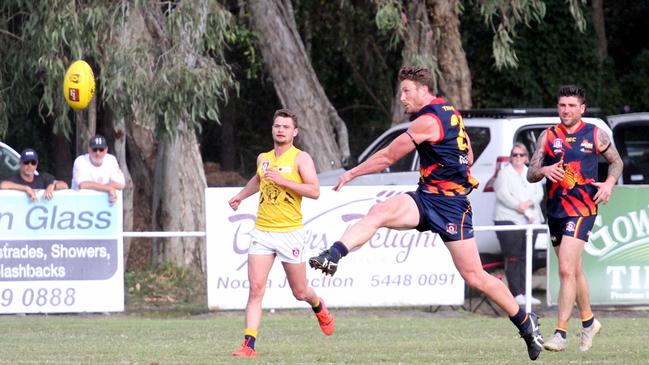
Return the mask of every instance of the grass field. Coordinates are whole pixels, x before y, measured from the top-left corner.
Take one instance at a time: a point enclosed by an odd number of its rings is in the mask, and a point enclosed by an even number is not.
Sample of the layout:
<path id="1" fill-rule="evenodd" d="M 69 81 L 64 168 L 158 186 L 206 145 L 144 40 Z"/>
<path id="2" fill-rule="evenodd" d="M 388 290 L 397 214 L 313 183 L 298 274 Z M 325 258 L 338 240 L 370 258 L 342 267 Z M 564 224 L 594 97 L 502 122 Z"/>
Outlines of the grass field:
<path id="1" fill-rule="evenodd" d="M 312 314 L 305 310 L 279 311 L 273 314 L 265 312 L 257 345 L 258 357 L 254 359 L 234 358 L 229 354 L 238 347 L 242 336 L 243 312 L 221 312 L 176 318 L 134 314 L 90 315 L 52 315 L 0 316 L 0 364 L 113 364 L 117 365 L 188 364 L 475 364 L 518 364 L 529 363 L 523 341 L 517 336 L 515 329 L 506 318 L 449 310 L 432 313 L 419 309 L 334 309 L 337 323 L 336 332 L 330 338 L 322 335 Z M 646 312 L 628 312 L 621 316 L 619 312 L 604 312 L 599 315 L 604 329 L 596 338 L 594 348 L 585 354 L 578 351 L 577 320 L 571 322 L 568 350 L 562 353 L 543 352 L 535 364 L 649 364 L 649 317 Z M 550 336 L 554 323 L 554 312 L 549 312 L 541 320 L 541 328 L 545 338 Z"/>

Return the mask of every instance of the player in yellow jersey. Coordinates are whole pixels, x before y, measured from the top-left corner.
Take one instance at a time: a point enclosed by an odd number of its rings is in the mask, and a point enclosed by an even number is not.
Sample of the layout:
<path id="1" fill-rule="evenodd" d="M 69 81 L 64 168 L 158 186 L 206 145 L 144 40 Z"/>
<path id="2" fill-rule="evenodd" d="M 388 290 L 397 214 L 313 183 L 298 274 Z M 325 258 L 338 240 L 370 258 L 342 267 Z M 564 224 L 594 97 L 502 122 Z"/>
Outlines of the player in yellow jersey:
<path id="1" fill-rule="evenodd" d="M 308 302 L 312 307 L 323 333 L 328 336 L 333 333 L 335 325 L 333 317 L 315 291 L 307 285 L 304 249 L 307 239 L 306 233 L 303 228 L 301 208 L 302 197 L 316 199 L 321 195 L 314 162 L 309 154 L 296 148 L 293 144 L 294 139 L 298 134 L 298 124 L 296 115 L 288 109 L 280 109 L 274 113 L 272 131 L 274 149 L 259 155 L 257 159 L 257 172 L 240 192 L 228 201 L 233 210 L 237 209 L 241 201 L 259 191 L 260 195 L 256 223 L 248 253 L 248 275 L 250 286 L 245 318 L 244 340 L 240 349 L 231 354 L 235 356 L 256 357 L 255 343 L 262 314 L 262 302 L 269 273 L 276 257 L 281 261 L 293 294 L 297 300 Z"/>

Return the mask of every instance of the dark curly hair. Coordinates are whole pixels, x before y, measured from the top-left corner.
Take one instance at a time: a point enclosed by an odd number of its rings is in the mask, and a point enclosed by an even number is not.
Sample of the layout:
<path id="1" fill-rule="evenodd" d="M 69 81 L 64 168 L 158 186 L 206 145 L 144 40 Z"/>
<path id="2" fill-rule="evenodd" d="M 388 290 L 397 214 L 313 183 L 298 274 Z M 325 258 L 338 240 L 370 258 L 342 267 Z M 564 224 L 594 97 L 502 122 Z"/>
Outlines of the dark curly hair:
<path id="1" fill-rule="evenodd" d="M 575 85 L 562 85 L 559 89 L 557 99 L 561 97 L 577 97 L 582 105 L 586 103 L 586 95 L 585 91 L 581 88 Z"/>

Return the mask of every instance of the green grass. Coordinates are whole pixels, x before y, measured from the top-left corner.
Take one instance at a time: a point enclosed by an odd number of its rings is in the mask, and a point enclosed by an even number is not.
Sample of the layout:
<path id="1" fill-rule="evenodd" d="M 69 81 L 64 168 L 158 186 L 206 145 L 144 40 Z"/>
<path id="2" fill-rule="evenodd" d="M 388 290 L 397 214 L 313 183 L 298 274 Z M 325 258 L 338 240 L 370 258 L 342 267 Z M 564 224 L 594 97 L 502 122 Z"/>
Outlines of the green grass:
<path id="1" fill-rule="evenodd" d="M 282 311 L 264 314 L 257 344 L 258 359 L 233 358 L 230 354 L 239 345 L 242 336 L 243 312 L 225 312 L 177 318 L 146 317 L 141 314 L 85 315 L 54 315 L 0 316 L 0 364 L 114 364 L 118 365 L 153 364 L 394 364 L 516 364 L 529 363 L 523 342 L 507 319 L 447 310 L 435 314 L 416 309 L 400 310 L 373 309 L 367 310 L 333 309 L 337 322 L 336 332 L 330 338 L 322 335 L 313 316 L 308 310 Z M 564 353 L 543 352 L 537 364 L 647 364 L 647 329 L 649 325 L 648 313 L 631 313 L 619 318 L 614 311 L 599 316 L 604 326 L 591 351 L 582 354 L 578 349 L 577 322 L 573 319 L 568 348 Z M 554 313 L 548 313 L 542 324 L 543 333 L 547 338 L 552 331 Z"/>

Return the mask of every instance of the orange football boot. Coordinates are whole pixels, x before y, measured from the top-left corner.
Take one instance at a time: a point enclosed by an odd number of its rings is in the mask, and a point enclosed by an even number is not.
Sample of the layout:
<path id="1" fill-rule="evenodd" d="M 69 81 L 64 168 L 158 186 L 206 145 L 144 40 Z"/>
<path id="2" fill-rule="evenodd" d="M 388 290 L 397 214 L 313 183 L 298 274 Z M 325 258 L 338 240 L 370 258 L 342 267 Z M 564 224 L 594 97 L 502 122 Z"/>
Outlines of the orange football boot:
<path id="1" fill-rule="evenodd" d="M 256 357 L 256 350 L 249 346 L 248 345 L 248 339 L 244 340 L 239 350 L 232 353 L 233 356 L 244 357 Z"/>
<path id="2" fill-rule="evenodd" d="M 326 336 L 330 336 L 334 332 L 335 326 L 334 318 L 327 308 L 322 298 L 319 298 L 322 309 L 319 313 L 315 313 L 322 331 Z"/>

